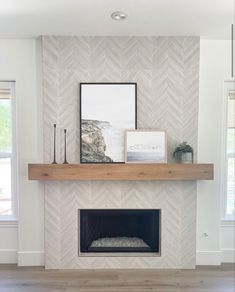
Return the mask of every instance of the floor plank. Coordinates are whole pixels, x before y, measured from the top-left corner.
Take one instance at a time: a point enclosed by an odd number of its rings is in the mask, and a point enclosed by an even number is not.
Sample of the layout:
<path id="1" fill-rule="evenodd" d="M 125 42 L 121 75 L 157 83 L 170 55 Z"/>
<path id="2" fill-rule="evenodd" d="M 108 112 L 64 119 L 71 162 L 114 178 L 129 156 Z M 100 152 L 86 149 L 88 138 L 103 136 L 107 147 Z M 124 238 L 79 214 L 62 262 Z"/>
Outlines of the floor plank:
<path id="1" fill-rule="evenodd" d="M 124 292 L 128 291 L 133 292 L 182 292 L 235 292 L 234 265 L 229 265 L 223 265 L 219 267 L 199 267 L 195 270 L 58 270 L 44 270 L 44 268 L 21 268 L 11 265 L 0 265 L 0 292 L 58 292 L 62 291 L 69 292 Z"/>

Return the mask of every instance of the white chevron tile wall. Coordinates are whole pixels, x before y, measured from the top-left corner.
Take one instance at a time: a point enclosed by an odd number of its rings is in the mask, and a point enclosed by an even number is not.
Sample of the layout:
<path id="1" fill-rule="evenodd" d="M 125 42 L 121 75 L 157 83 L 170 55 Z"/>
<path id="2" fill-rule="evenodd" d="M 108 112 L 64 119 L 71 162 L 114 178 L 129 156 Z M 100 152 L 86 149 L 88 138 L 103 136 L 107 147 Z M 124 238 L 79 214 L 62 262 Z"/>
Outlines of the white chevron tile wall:
<path id="1" fill-rule="evenodd" d="M 100 268 L 194 268 L 195 264 L 196 243 L 196 182 L 121 182 L 84 182 L 47 182 L 45 188 L 45 242 L 46 268 L 50 269 L 65 268 L 71 269 Z M 166 130 L 168 139 L 168 160 L 172 162 L 172 153 L 175 146 L 180 142 L 186 140 L 197 150 L 198 81 L 199 69 L 199 38 L 195 37 L 43 37 L 43 80 L 44 102 L 44 152 L 45 162 L 52 162 L 52 145 L 53 123 L 58 125 L 57 160 L 63 163 L 63 129 L 68 128 L 68 161 L 78 163 L 79 159 L 79 82 L 137 82 L 138 104 L 138 128 L 154 128 Z M 160 208 L 162 212 L 162 257 L 78 257 L 78 210 L 83 208 Z"/>

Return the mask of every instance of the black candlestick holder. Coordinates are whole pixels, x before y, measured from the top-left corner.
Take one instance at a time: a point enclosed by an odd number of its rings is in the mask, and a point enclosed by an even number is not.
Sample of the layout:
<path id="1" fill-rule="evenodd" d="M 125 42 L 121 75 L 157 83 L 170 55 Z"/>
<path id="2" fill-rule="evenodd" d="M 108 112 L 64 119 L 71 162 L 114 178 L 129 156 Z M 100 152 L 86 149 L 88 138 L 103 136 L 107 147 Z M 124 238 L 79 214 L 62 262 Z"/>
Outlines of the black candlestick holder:
<path id="1" fill-rule="evenodd" d="M 54 158 L 52 164 L 57 164 L 56 159 L 56 124 L 54 124 L 54 153 L 53 154 Z"/>
<path id="2" fill-rule="evenodd" d="M 67 157 L 67 144 L 66 146 L 67 142 L 67 131 L 68 130 L 64 129 L 64 160 L 63 164 L 68 164 Z"/>

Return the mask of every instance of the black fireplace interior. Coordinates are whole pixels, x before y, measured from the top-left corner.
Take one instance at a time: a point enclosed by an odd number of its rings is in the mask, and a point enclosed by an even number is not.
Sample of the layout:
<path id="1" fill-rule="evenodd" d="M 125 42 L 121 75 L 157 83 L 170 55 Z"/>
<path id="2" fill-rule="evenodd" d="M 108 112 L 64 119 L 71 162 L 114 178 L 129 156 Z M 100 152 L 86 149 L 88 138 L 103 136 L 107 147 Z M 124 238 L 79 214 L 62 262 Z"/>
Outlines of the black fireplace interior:
<path id="1" fill-rule="evenodd" d="M 147 209 L 137 210 L 130 209 L 114 210 L 108 209 L 86 210 L 80 210 L 80 252 L 113 252 L 149 252 L 160 253 L 160 210 Z"/>

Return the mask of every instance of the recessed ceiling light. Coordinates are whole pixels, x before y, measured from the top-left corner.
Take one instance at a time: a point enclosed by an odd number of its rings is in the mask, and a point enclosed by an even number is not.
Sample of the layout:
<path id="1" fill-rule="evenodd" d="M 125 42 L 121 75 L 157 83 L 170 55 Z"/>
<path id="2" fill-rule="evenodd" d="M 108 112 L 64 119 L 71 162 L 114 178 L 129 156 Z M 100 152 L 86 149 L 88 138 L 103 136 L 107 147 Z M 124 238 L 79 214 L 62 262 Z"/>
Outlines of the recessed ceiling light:
<path id="1" fill-rule="evenodd" d="M 119 11 L 115 11 L 117 12 L 113 12 L 111 15 L 111 17 L 113 20 L 122 21 L 120 20 L 125 20 L 127 18 L 127 14 L 124 14 L 126 13 Z"/>

